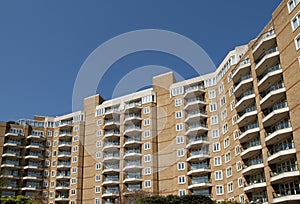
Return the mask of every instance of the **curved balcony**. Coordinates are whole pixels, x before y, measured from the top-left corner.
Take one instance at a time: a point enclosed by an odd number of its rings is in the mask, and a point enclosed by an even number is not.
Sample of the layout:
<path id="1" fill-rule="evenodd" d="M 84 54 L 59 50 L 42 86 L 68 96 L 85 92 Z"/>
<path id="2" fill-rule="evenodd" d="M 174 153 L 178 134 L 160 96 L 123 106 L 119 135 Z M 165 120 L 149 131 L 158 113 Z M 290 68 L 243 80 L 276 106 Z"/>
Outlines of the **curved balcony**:
<path id="1" fill-rule="evenodd" d="M 129 146 L 133 146 L 142 144 L 141 137 L 139 136 L 135 137 L 127 137 L 125 140 L 125 144 L 124 142 L 123 147 Z"/>
<path id="2" fill-rule="evenodd" d="M 251 64 L 250 62 L 250 58 L 249 57 L 239 63 L 236 67 L 232 72 L 232 80 L 234 81 L 238 80 L 239 77 L 243 76 L 249 72 Z"/>
<path id="3" fill-rule="evenodd" d="M 276 104 L 272 106 L 272 107 L 268 109 L 263 111 L 263 112 L 265 116 L 262 120 L 263 123 L 265 127 L 271 126 L 273 124 L 283 119 L 284 118 L 288 117 L 289 111 L 289 109 L 286 101 L 282 101 L 282 102 Z"/>
<path id="4" fill-rule="evenodd" d="M 40 191 L 42 188 L 40 186 L 36 185 L 27 185 L 24 187 L 22 187 L 22 191 Z"/>
<path id="5" fill-rule="evenodd" d="M 292 166 L 281 168 L 281 170 L 279 171 L 270 172 L 270 182 L 273 184 L 280 183 L 288 179 L 295 179 L 299 177 L 300 175 L 299 171 L 296 165 L 292 165 Z"/>
<path id="6" fill-rule="evenodd" d="M 117 160 L 118 162 L 120 160 L 120 156 L 119 152 L 115 152 L 117 153 L 105 153 L 103 160 L 105 162 L 111 161 L 114 162 Z"/>
<path id="7" fill-rule="evenodd" d="M 114 107 L 110 108 L 106 108 L 105 110 L 104 117 L 107 118 L 111 118 L 118 117 L 120 114 L 119 108 L 117 107 Z"/>
<path id="8" fill-rule="evenodd" d="M 59 138 L 72 138 L 72 131 L 60 131 Z"/>
<path id="9" fill-rule="evenodd" d="M 43 165 L 42 167 L 41 163 L 37 162 L 33 162 L 29 160 L 29 161 L 26 165 L 25 163 L 24 169 L 40 170 L 43 170 Z"/>
<path id="10" fill-rule="evenodd" d="M 261 153 L 262 148 L 259 138 L 258 140 L 252 141 L 243 146 L 244 150 L 241 153 L 241 157 L 244 159 L 250 158 L 256 155 L 262 154 Z"/>
<path id="11" fill-rule="evenodd" d="M 61 193 L 61 192 L 56 196 L 55 201 L 58 202 L 63 201 L 61 202 L 65 201 L 69 201 L 69 194 L 67 193 Z"/>
<path id="12" fill-rule="evenodd" d="M 118 130 L 105 130 L 104 136 L 105 140 L 106 138 L 115 137 L 120 137 L 120 131 Z"/>
<path id="13" fill-rule="evenodd" d="M 251 159 L 253 160 L 249 160 L 243 167 L 243 168 L 242 172 L 244 176 L 249 175 L 255 174 L 256 173 L 260 171 L 261 171 L 262 168 L 264 168 L 263 160 L 261 159 Z"/>
<path id="14" fill-rule="evenodd" d="M 43 135 L 31 135 L 27 136 L 27 139 L 42 140 L 40 141 L 46 140 L 45 136 Z"/>
<path id="15" fill-rule="evenodd" d="M 285 191 L 275 192 L 276 196 L 277 197 L 273 198 L 273 203 L 287 203 L 285 202 L 294 203 L 299 203 L 300 201 L 300 190 L 298 186 L 296 188 L 290 189 L 285 189 Z"/>
<path id="16" fill-rule="evenodd" d="M 57 169 L 67 169 L 71 168 L 71 163 L 69 162 L 59 162 L 57 166 Z"/>
<path id="17" fill-rule="evenodd" d="M 58 156 L 58 158 L 71 158 L 71 151 L 59 151 Z"/>
<path id="18" fill-rule="evenodd" d="M 25 156 L 25 159 L 38 160 L 40 160 L 44 159 L 42 154 L 40 153 L 35 153 L 29 152 L 31 153 L 27 153 L 29 154 Z"/>
<path id="19" fill-rule="evenodd" d="M 266 130 L 266 136 L 265 141 L 267 145 L 270 145 L 276 143 L 277 138 L 283 139 L 291 136 L 292 130 L 291 124 L 289 120 L 290 119 L 286 119 L 281 121 L 274 126 L 273 126 Z"/>
<path id="20" fill-rule="evenodd" d="M 105 142 L 103 148 L 103 150 L 110 149 L 119 149 L 120 147 L 120 143 L 117 141 L 113 141 L 115 142 Z"/>
<path id="21" fill-rule="evenodd" d="M 255 121 L 257 116 L 257 109 L 255 105 L 251 106 L 250 106 L 243 110 L 244 111 L 238 112 L 238 114 L 239 118 L 238 118 L 237 122 L 240 128 L 241 127 L 246 126 L 246 125 Z"/>
<path id="22" fill-rule="evenodd" d="M 261 98 L 260 102 L 261 106 L 262 109 L 266 109 L 266 108 L 271 106 L 273 101 L 278 101 L 285 96 L 285 92 L 286 90 L 283 82 L 276 83 L 278 84 L 273 85 L 266 90 L 260 94 Z"/>
<path id="23" fill-rule="evenodd" d="M 130 103 L 125 106 L 125 110 L 138 111 L 140 111 L 142 107 L 142 103 L 140 102 L 133 102 L 131 103 Z"/>
<path id="24" fill-rule="evenodd" d="M 277 64 L 277 65 L 267 68 L 262 74 L 257 77 L 258 79 L 258 86 L 259 90 L 263 90 L 267 89 L 267 86 L 275 81 L 279 81 L 282 77 L 282 70 L 280 64 Z"/>
<path id="25" fill-rule="evenodd" d="M 209 151 L 205 150 L 194 150 L 190 151 L 190 152 L 188 156 L 187 161 L 200 161 L 205 159 L 210 158 L 210 154 Z"/>
<path id="26" fill-rule="evenodd" d="M 193 165 L 192 163 L 187 174 L 189 175 L 193 175 L 193 176 L 206 174 L 211 172 L 211 169 L 209 165 L 207 164 L 199 163 L 201 164 L 194 163 Z"/>
<path id="27" fill-rule="evenodd" d="M 32 142 L 28 144 L 27 143 L 26 149 L 35 149 L 44 150 L 44 147 L 42 143 L 38 143 Z"/>
<path id="28" fill-rule="evenodd" d="M 70 183 L 68 182 L 65 182 L 61 183 L 60 184 L 58 183 L 56 187 L 57 192 L 58 191 L 63 190 L 69 190 L 70 188 Z"/>
<path id="29" fill-rule="evenodd" d="M 18 140 L 8 139 L 4 144 L 3 146 L 6 147 L 15 147 L 20 148 L 22 144 L 21 141 Z"/>
<path id="30" fill-rule="evenodd" d="M 202 109 L 200 110 L 201 109 L 198 110 L 188 111 L 186 117 L 185 122 L 188 123 L 194 123 L 199 121 L 200 119 L 200 121 L 208 117 L 206 112 L 204 112 L 206 111 Z"/>
<path id="31" fill-rule="evenodd" d="M 110 197 L 117 197 L 119 196 L 119 192 L 118 187 L 114 187 L 116 188 L 109 188 L 105 189 L 102 195 L 103 198 Z"/>
<path id="32" fill-rule="evenodd" d="M 125 126 L 124 136 L 125 135 L 129 136 L 140 135 L 142 131 L 142 130 L 140 125 L 127 125 L 129 126 Z"/>
<path id="33" fill-rule="evenodd" d="M 194 124 L 190 124 L 188 128 L 187 127 L 186 135 L 191 136 L 195 136 L 201 134 L 203 134 L 208 131 L 208 128 L 206 124 L 204 123 L 192 123 Z"/>
<path id="34" fill-rule="evenodd" d="M 207 136 L 197 136 L 195 137 L 190 137 L 187 142 L 186 148 L 193 148 L 197 146 L 202 146 L 204 144 L 210 144 L 210 143 Z"/>
<path id="35" fill-rule="evenodd" d="M 255 103 L 255 94 L 253 89 L 251 89 L 249 90 L 244 92 L 240 95 L 237 98 L 236 96 L 236 100 L 235 109 L 239 112 L 240 112 L 250 105 Z"/>
<path id="36" fill-rule="evenodd" d="M 18 160 L 6 160 L 2 161 L 1 167 L 4 168 L 20 168 L 19 164 L 20 164 Z"/>
<path id="37" fill-rule="evenodd" d="M 249 141 L 254 138 L 258 135 L 259 135 L 259 129 L 258 124 L 259 123 L 256 122 L 252 123 L 241 128 L 241 133 L 239 137 L 240 142 L 243 143 Z"/>
<path id="38" fill-rule="evenodd" d="M 265 179 L 261 178 L 263 179 L 253 180 L 249 182 L 245 182 L 244 185 L 244 190 L 246 193 L 255 191 L 259 191 L 265 189 L 266 187 L 266 183 Z"/>
<path id="39" fill-rule="evenodd" d="M 188 189 L 204 189 L 212 186 L 211 180 L 210 180 L 207 178 L 196 178 L 198 177 L 191 179 L 191 183 L 188 187 Z"/>
<path id="40" fill-rule="evenodd" d="M 19 158 L 20 156 L 20 152 L 16 147 L 15 149 L 17 150 L 12 149 L 8 149 L 4 150 L 3 155 L 2 153 L 2 157 L 6 157 Z"/>
<path id="41" fill-rule="evenodd" d="M 276 146 L 270 150 L 270 155 L 267 160 L 269 164 L 274 164 L 283 161 L 287 160 L 295 155 L 296 151 L 293 143 L 287 143 Z"/>
<path id="42" fill-rule="evenodd" d="M 105 186 L 118 185 L 120 183 L 118 175 L 117 177 L 111 176 L 107 176 L 109 177 L 106 177 L 102 183 L 103 186 Z"/>
<path id="43" fill-rule="evenodd" d="M 253 78 L 251 74 L 248 74 L 243 76 L 235 83 L 234 84 L 234 91 L 235 95 L 239 95 L 243 93 L 245 90 L 249 90 L 253 85 Z"/>
<path id="44" fill-rule="evenodd" d="M 107 129 L 112 128 L 118 128 L 120 125 L 120 121 L 114 118 L 113 119 L 109 119 L 105 120 L 104 127 L 105 128 Z"/>
<path id="45" fill-rule="evenodd" d="M 133 113 L 129 114 L 126 114 L 125 117 L 124 124 L 133 124 L 140 123 L 142 119 L 141 116 L 141 114 L 137 113 Z"/>
<path id="46" fill-rule="evenodd" d="M 188 98 L 201 95 L 206 92 L 205 91 L 204 85 L 197 85 L 195 86 L 190 86 L 186 88 L 185 87 L 185 91 L 184 98 Z"/>
<path id="47" fill-rule="evenodd" d="M 140 148 L 139 150 L 137 149 L 133 149 L 131 150 L 127 150 L 124 154 L 123 158 L 125 159 L 132 158 L 140 158 L 142 156 Z"/>
<path id="48" fill-rule="evenodd" d="M 58 148 L 63 149 L 70 149 L 72 146 L 72 142 L 70 141 L 60 141 L 58 145 Z"/>
<path id="49" fill-rule="evenodd" d="M 190 110 L 201 109 L 206 105 L 205 100 L 203 97 L 193 97 L 195 98 L 190 98 L 186 99 L 184 109 L 186 110 Z"/>
<path id="50" fill-rule="evenodd" d="M 140 173 L 128 173 L 125 177 L 125 178 L 123 182 L 124 183 L 139 183 L 143 181 L 142 177 Z"/>
<path id="51" fill-rule="evenodd" d="M 22 131 L 18 131 L 10 130 L 11 131 L 7 133 L 6 132 L 5 137 L 20 138 L 24 138 L 23 132 Z"/>
<path id="52" fill-rule="evenodd" d="M 111 173 L 120 172 L 120 166 L 115 164 L 111 165 L 113 164 L 106 164 L 105 166 L 104 164 L 104 168 L 102 172 L 103 173 Z"/>
<path id="53" fill-rule="evenodd" d="M 272 29 L 267 32 L 261 35 L 253 46 L 253 53 L 262 52 L 262 51 L 267 49 L 271 47 L 275 44 L 276 44 L 276 35 L 274 29 Z"/>
<path id="54" fill-rule="evenodd" d="M 57 174 L 56 177 L 57 180 L 66 180 L 70 179 L 70 171 L 65 171 L 67 172 L 62 172 Z"/>
<path id="55" fill-rule="evenodd" d="M 125 162 L 125 167 L 124 165 L 123 171 L 134 171 L 139 170 L 143 168 L 142 165 L 142 163 L 140 162 Z"/>

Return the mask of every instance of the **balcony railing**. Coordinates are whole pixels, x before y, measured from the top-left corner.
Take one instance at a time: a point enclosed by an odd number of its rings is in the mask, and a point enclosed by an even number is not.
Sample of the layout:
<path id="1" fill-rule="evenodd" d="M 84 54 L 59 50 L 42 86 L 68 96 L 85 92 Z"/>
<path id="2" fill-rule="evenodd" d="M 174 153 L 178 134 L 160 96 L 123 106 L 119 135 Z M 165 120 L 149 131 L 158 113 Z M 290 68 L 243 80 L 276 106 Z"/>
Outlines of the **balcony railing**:
<path id="1" fill-rule="evenodd" d="M 126 154 L 137 153 L 141 153 L 141 149 L 129 149 L 125 151 L 125 156 Z"/>
<path id="2" fill-rule="evenodd" d="M 198 85 L 194 86 L 190 86 L 186 88 L 185 89 L 185 93 L 188 92 L 195 90 L 199 90 L 204 89 L 204 85 Z"/>
<path id="3" fill-rule="evenodd" d="M 19 145 L 21 145 L 21 141 L 11 140 L 7 140 L 6 144 L 7 143 Z"/>
<path id="4" fill-rule="evenodd" d="M 255 123 L 252 123 L 248 125 L 242 127 L 241 130 L 241 134 L 251 129 L 254 129 L 259 127 L 257 122 L 253 122 Z"/>
<path id="5" fill-rule="evenodd" d="M 255 184 L 262 183 L 266 182 L 265 178 L 262 177 L 262 178 L 250 180 L 246 182 L 244 182 L 244 185 L 247 186 L 254 185 Z"/>
<path id="6" fill-rule="evenodd" d="M 243 145 L 244 150 L 245 150 L 252 147 L 261 145 L 261 143 L 259 139 L 257 139 L 255 140 L 250 142 L 245 144 L 246 145 Z"/>
<path id="7" fill-rule="evenodd" d="M 119 177 L 106 177 L 104 180 L 104 181 L 109 182 L 115 181 L 119 181 Z"/>
<path id="8" fill-rule="evenodd" d="M 71 152 L 69 151 L 61 151 L 63 152 L 59 152 L 58 156 L 59 154 L 59 156 L 62 155 L 71 155 Z"/>
<path id="9" fill-rule="evenodd" d="M 192 156 L 200 155 L 204 154 L 205 155 L 209 155 L 210 154 L 209 151 L 205 150 L 197 150 L 195 151 L 191 151 L 189 155 Z"/>
<path id="10" fill-rule="evenodd" d="M 140 166 L 143 164 L 140 162 L 126 162 L 125 165 L 125 167 L 132 166 Z"/>
<path id="11" fill-rule="evenodd" d="M 259 81 L 265 77 L 268 73 L 273 72 L 277 70 L 280 70 L 281 68 L 282 67 L 278 64 L 276 65 L 271 67 L 265 70 L 262 74 L 258 76 L 258 79 Z"/>
<path id="12" fill-rule="evenodd" d="M 279 130 L 289 128 L 291 127 L 291 123 L 289 119 L 284 119 L 286 120 L 281 121 L 274 126 L 273 126 L 267 130 L 267 135 L 269 135 Z"/>
<path id="13" fill-rule="evenodd" d="M 288 143 L 281 144 L 278 146 L 274 147 L 271 149 L 270 150 L 270 154 L 272 155 L 284 150 L 287 150 L 294 149 L 294 144 L 292 142 Z"/>
<path id="14" fill-rule="evenodd" d="M 141 129 L 141 126 L 139 125 L 132 125 L 128 126 L 125 126 L 125 131 L 128 130 L 137 129 Z"/>
<path id="15" fill-rule="evenodd" d="M 118 153 L 106 153 L 104 157 L 104 159 L 109 158 L 115 157 L 119 157 L 121 155 Z"/>
<path id="16" fill-rule="evenodd" d="M 72 145 L 72 142 L 68 142 L 62 141 L 58 144 L 61 145 Z"/>
<path id="17" fill-rule="evenodd" d="M 276 84 L 271 86 L 270 88 L 260 94 L 261 98 L 263 98 L 268 94 L 273 91 L 283 88 L 284 88 L 284 83 L 282 82 L 280 82 Z"/>
<path id="18" fill-rule="evenodd" d="M 275 35 L 275 30 L 273 29 L 265 33 L 261 36 L 260 37 L 257 42 L 253 45 L 253 49 L 256 49 L 259 44 L 266 38 L 270 36 Z"/>
<path id="19" fill-rule="evenodd" d="M 19 166 L 19 161 L 5 160 L 5 162 L 4 160 L 2 164 L 11 165 Z"/>
<path id="20" fill-rule="evenodd" d="M 72 131 L 60 131 L 60 135 L 64 134 L 71 135 L 72 135 Z"/>
<path id="21" fill-rule="evenodd" d="M 250 63 L 250 58 L 246 58 L 245 60 L 241 61 L 233 71 L 232 74 L 234 75 L 239 68 L 244 65 Z"/>
<path id="22" fill-rule="evenodd" d="M 205 137 L 201 136 L 197 136 L 195 137 L 191 137 L 188 141 L 188 143 L 191 143 L 201 141 L 208 141 L 208 137 L 204 136 Z"/>
<path id="23" fill-rule="evenodd" d="M 252 78 L 252 75 L 250 74 L 243 76 L 235 83 L 234 84 L 234 88 L 236 88 L 241 82 L 250 78 Z"/>
<path id="24" fill-rule="evenodd" d="M 195 98 L 190 98 L 186 100 L 186 104 L 191 103 L 198 101 L 200 101 L 204 102 L 204 98 L 202 97 L 193 97 Z"/>
<path id="25" fill-rule="evenodd" d="M 267 55 L 275 52 L 279 50 L 277 49 L 279 48 L 275 47 L 273 48 L 272 48 L 262 53 L 263 54 L 259 56 L 259 58 L 254 62 L 257 64 Z"/>
<path id="26" fill-rule="evenodd" d="M 119 169 L 120 168 L 119 165 L 110 165 L 108 164 L 104 166 L 104 170 L 109 169 Z"/>
<path id="27" fill-rule="evenodd" d="M 120 134 L 120 131 L 118 130 L 106 130 L 105 133 L 105 135 L 116 134 Z"/>
<path id="28" fill-rule="evenodd" d="M 211 180 L 207 178 L 196 178 L 198 177 L 194 178 L 191 180 L 192 185 L 193 184 L 207 183 L 211 183 Z"/>
<path id="29" fill-rule="evenodd" d="M 247 91 L 242 93 L 241 95 L 236 98 L 237 103 L 238 102 L 245 97 L 249 95 L 254 94 L 254 91 L 255 90 L 251 89 Z"/>
<path id="30" fill-rule="evenodd" d="M 141 179 L 142 178 L 140 173 L 128 173 L 125 178 L 126 179 Z"/>
<path id="31" fill-rule="evenodd" d="M 190 124 L 188 128 L 188 130 L 192 130 L 191 129 L 203 127 L 205 128 L 208 126 L 204 123 L 192 123 L 194 124 Z"/>
<path id="32" fill-rule="evenodd" d="M 131 114 L 127 114 L 125 115 L 125 119 L 136 117 L 139 118 L 141 117 L 141 114 L 133 113 Z"/>
<path id="33" fill-rule="evenodd" d="M 130 142 L 135 141 L 140 142 L 141 141 L 141 137 L 127 137 L 125 140 L 125 142 Z"/>
<path id="34" fill-rule="evenodd" d="M 142 103 L 140 102 L 133 102 L 135 103 L 130 103 L 126 105 L 127 110 L 128 108 L 137 107 L 141 107 Z"/>
<path id="35" fill-rule="evenodd" d="M 248 167 L 253 165 L 262 164 L 263 163 L 263 159 L 261 158 L 254 158 L 256 159 L 251 159 L 246 162 L 245 165 Z"/>
<path id="36" fill-rule="evenodd" d="M 276 110 L 288 107 L 287 101 L 285 100 L 281 102 L 274 105 L 270 108 L 263 111 L 263 112 L 266 117 L 267 115 L 275 110 Z"/>
<path id="37" fill-rule="evenodd" d="M 20 151 L 17 151 L 7 150 L 2 153 L 4 154 L 11 154 L 16 156 L 20 156 Z"/>
<path id="38" fill-rule="evenodd" d="M 105 142 L 104 147 L 109 146 L 118 146 L 121 144 L 118 142 Z"/>
<path id="39" fill-rule="evenodd" d="M 286 166 L 280 166 L 280 168 L 277 168 L 277 170 L 271 172 L 271 177 L 276 176 L 280 174 L 281 174 L 289 172 L 297 171 L 298 169 L 299 168 L 295 165 L 288 165 Z"/>
<path id="40" fill-rule="evenodd" d="M 241 117 L 245 114 L 249 112 L 256 111 L 257 109 L 255 105 L 254 106 L 248 107 L 242 111 L 240 112 L 238 112 L 239 117 Z"/>
<path id="41" fill-rule="evenodd" d="M 190 169 L 192 170 L 203 169 L 209 169 L 210 168 L 209 164 L 205 163 L 207 164 L 192 164 Z"/>

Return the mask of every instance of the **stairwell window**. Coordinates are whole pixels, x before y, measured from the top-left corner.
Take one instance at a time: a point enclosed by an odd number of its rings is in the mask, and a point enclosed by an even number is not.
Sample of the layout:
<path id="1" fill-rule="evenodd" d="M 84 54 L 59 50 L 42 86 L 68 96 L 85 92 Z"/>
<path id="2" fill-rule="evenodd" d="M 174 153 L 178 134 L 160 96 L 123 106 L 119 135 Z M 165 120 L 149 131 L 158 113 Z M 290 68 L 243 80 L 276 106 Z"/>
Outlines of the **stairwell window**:
<path id="1" fill-rule="evenodd" d="M 183 124 L 181 123 L 177 124 L 176 125 L 176 131 L 182 131 L 183 129 Z"/>
<path id="2" fill-rule="evenodd" d="M 293 31 L 297 29 L 300 24 L 300 13 L 298 13 L 292 20 L 291 22 L 292 24 Z"/>

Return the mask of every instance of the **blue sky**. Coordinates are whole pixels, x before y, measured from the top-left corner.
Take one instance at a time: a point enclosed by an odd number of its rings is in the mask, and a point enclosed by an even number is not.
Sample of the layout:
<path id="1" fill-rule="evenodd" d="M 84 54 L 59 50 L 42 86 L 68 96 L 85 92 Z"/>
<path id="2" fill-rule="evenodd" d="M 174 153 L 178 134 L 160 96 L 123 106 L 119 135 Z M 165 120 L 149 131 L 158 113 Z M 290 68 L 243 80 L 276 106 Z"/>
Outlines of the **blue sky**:
<path id="1" fill-rule="evenodd" d="M 158 1 L 142 1 L 138 0 L 124 1 L 98 1 L 94 0 L 86 1 L 67 0 L 63 1 L 35 1 L 31 0 L 23 1 L 0 1 L 0 85 L 1 89 L 0 104 L 0 121 L 16 120 L 22 118 L 31 118 L 35 115 L 47 115 L 52 116 L 61 115 L 72 111 L 72 96 L 73 86 L 78 72 L 84 61 L 94 49 L 111 38 L 126 32 L 142 29 L 162 29 L 172 31 L 188 37 L 202 47 L 217 66 L 231 49 L 238 45 L 245 44 L 258 35 L 271 18 L 272 13 L 279 4 L 281 0 L 223 1 L 202 1 L 196 0 L 175 2 L 170 0 Z M 114 86 L 122 76 L 134 68 L 151 64 L 155 64 L 168 67 L 179 72 L 186 78 L 194 77 L 195 73 L 191 71 L 186 63 L 176 57 L 163 53 L 147 51 L 129 55 L 116 62 L 105 75 L 99 86 L 98 92 L 105 98 L 110 98 Z"/>

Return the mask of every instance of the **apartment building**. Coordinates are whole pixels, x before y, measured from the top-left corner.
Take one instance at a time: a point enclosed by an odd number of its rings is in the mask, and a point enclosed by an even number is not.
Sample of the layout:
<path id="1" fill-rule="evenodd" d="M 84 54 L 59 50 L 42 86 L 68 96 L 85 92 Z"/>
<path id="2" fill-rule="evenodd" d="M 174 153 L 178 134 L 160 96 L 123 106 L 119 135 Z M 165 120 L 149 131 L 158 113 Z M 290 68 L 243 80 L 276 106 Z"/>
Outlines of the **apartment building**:
<path id="1" fill-rule="evenodd" d="M 81 111 L 58 117 L 35 116 L 33 120 L 21 120 L 14 122 L 0 123 L 0 156 L 2 174 L 5 184 L 1 189 L 2 196 L 26 195 L 45 203 L 129 203 L 137 191 L 154 195 L 178 195 L 197 194 L 206 195 L 217 201 L 235 200 L 242 203 L 300 203 L 299 169 L 300 131 L 300 87 L 298 73 L 300 74 L 300 13 L 299 0 L 284 0 L 273 13 L 271 20 L 257 37 L 246 45 L 240 46 L 229 52 L 215 72 L 183 81 L 177 82 L 172 72 L 153 77 L 152 88 L 105 101 L 99 94 L 84 99 L 84 107 Z"/>

